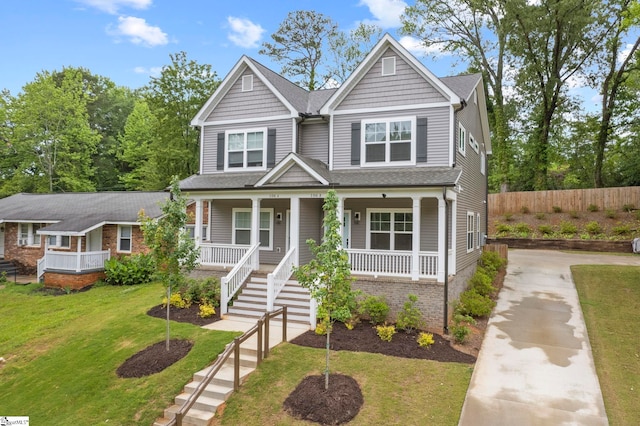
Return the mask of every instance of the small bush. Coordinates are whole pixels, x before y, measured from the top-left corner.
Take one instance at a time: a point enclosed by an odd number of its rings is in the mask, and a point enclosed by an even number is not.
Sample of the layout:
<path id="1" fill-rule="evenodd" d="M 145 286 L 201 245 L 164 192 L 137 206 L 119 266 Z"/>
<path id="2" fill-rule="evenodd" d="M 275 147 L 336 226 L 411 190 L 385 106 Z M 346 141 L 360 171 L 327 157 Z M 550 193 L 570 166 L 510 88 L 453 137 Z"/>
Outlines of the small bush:
<path id="1" fill-rule="evenodd" d="M 576 219 L 580 218 L 580 217 L 577 211 L 572 210 L 572 211 L 569 212 L 569 216 L 574 219 Z"/>
<path id="2" fill-rule="evenodd" d="M 413 330 L 421 327 L 423 323 L 422 320 L 422 312 L 415 306 L 418 300 L 417 296 L 413 294 L 409 294 L 408 297 L 409 300 L 405 302 L 402 310 L 398 314 L 396 324 L 397 328 L 401 329 L 408 333 L 412 332 Z"/>
<path id="3" fill-rule="evenodd" d="M 394 325 L 377 325 L 376 328 L 377 334 L 381 340 L 388 342 L 391 342 L 393 336 L 396 332 L 396 329 Z"/>
<path id="4" fill-rule="evenodd" d="M 7 279 L 7 275 L 6 271 L 2 271 L 0 274 L 0 284 L 5 284 L 9 281 Z"/>
<path id="5" fill-rule="evenodd" d="M 596 235 L 602 233 L 602 228 L 600 224 L 596 221 L 590 221 L 592 222 L 588 222 L 585 226 L 585 229 L 589 235 Z"/>
<path id="6" fill-rule="evenodd" d="M 171 294 L 170 300 L 169 302 L 171 306 L 181 309 L 188 308 L 190 305 L 190 303 L 184 299 L 183 299 L 181 294 L 177 292 Z M 165 296 L 162 301 L 162 305 L 166 307 L 167 303 L 167 297 Z"/>
<path id="7" fill-rule="evenodd" d="M 355 315 L 351 317 L 351 318 L 344 322 L 345 326 L 348 330 L 353 330 L 354 328 L 360 321 L 359 317 L 356 315 Z"/>
<path id="8" fill-rule="evenodd" d="M 635 212 L 635 216 L 637 220 L 640 220 L 640 210 L 636 210 Z"/>
<path id="9" fill-rule="evenodd" d="M 485 270 L 477 270 L 471 278 L 469 282 L 470 289 L 474 291 L 483 296 L 489 296 L 496 291 L 496 288 L 492 286 L 492 278 L 483 271 Z"/>
<path id="10" fill-rule="evenodd" d="M 215 315 L 215 310 L 214 306 L 208 303 L 204 303 L 199 306 L 199 316 L 202 318 L 207 318 L 212 316 Z"/>
<path id="11" fill-rule="evenodd" d="M 375 325 L 384 323 L 386 321 L 389 311 L 389 307 L 384 297 L 380 296 L 368 296 L 361 304 L 360 309 L 360 313 L 365 316 L 369 318 L 370 322 Z"/>
<path id="12" fill-rule="evenodd" d="M 497 223 L 496 226 L 496 233 L 499 235 L 506 235 L 511 233 L 513 229 L 512 228 L 512 227 L 506 224 L 501 223 Z"/>
<path id="13" fill-rule="evenodd" d="M 522 214 L 529 214 L 530 212 L 529 208 L 526 206 L 522 206 L 520 210 Z"/>
<path id="14" fill-rule="evenodd" d="M 503 215 L 505 220 L 506 221 L 508 222 L 513 220 L 513 214 L 508 212 L 507 213 L 503 213 L 505 214 Z"/>
<path id="15" fill-rule="evenodd" d="M 622 210 L 626 212 L 632 212 L 635 208 L 634 204 L 625 204 L 622 206 Z"/>
<path id="16" fill-rule="evenodd" d="M 551 225 L 543 224 L 538 226 L 538 230 L 541 234 L 546 235 L 550 235 L 554 233 L 553 227 Z"/>
<path id="17" fill-rule="evenodd" d="M 594 204 L 589 204 L 589 206 L 587 208 L 588 211 L 591 212 L 598 212 L 599 210 L 598 206 Z"/>
<path id="18" fill-rule="evenodd" d="M 560 226 L 560 233 L 564 235 L 572 235 L 576 234 L 578 230 L 576 225 L 570 222 L 566 221 L 562 221 L 559 226 Z"/>
<path id="19" fill-rule="evenodd" d="M 463 344 L 466 342 L 467 338 L 470 333 L 470 329 L 468 326 L 461 324 L 457 324 L 459 325 L 453 325 L 451 328 L 451 332 L 454 338 L 455 342 L 459 344 Z"/>
<path id="20" fill-rule="evenodd" d="M 610 219 L 615 219 L 617 216 L 617 212 L 614 210 L 610 209 L 606 209 L 605 214 L 606 217 Z"/>
<path id="21" fill-rule="evenodd" d="M 629 225 L 620 225 L 612 228 L 611 230 L 613 234 L 621 236 L 624 235 L 631 233 L 631 229 Z"/>
<path id="22" fill-rule="evenodd" d="M 496 303 L 488 297 L 482 295 L 472 289 L 464 292 L 460 295 L 460 313 L 464 315 L 469 315 L 475 317 L 481 317 L 489 315 Z"/>
<path id="23" fill-rule="evenodd" d="M 315 334 L 320 335 L 326 335 L 327 333 L 327 325 L 325 322 L 321 322 L 319 323 L 318 323 L 315 329 Z"/>
<path id="24" fill-rule="evenodd" d="M 124 256 L 120 258 L 114 257 L 106 261 L 104 265 L 105 269 L 105 281 L 111 285 L 133 285 L 149 283 L 153 279 L 153 275 L 155 271 L 155 265 L 151 256 L 143 254 Z"/>
<path id="25" fill-rule="evenodd" d="M 417 342 L 420 347 L 428 347 L 435 343 L 432 333 L 421 332 L 417 338 Z"/>
<path id="26" fill-rule="evenodd" d="M 523 222 L 519 222 L 513 227 L 514 231 L 520 234 L 530 234 L 532 230 L 530 225 L 527 225 L 529 224 Z"/>
<path id="27" fill-rule="evenodd" d="M 220 300 L 220 294 L 221 288 L 219 279 L 216 277 L 209 277 L 202 279 L 187 279 L 179 291 L 183 294 L 183 297 L 191 303 L 206 304 L 210 304 L 215 307 L 219 306 Z"/>
<path id="28" fill-rule="evenodd" d="M 540 220 L 544 220 L 546 216 L 545 213 L 541 212 L 539 212 L 535 214 L 536 219 Z"/>
<path id="29" fill-rule="evenodd" d="M 562 208 L 559 206 L 553 206 L 552 209 L 554 213 L 562 213 Z"/>
<path id="30" fill-rule="evenodd" d="M 493 251 L 483 251 L 480 257 L 479 261 L 479 265 L 487 270 L 492 270 L 497 271 L 504 267 L 506 263 L 506 259 L 503 259 L 497 252 Z"/>

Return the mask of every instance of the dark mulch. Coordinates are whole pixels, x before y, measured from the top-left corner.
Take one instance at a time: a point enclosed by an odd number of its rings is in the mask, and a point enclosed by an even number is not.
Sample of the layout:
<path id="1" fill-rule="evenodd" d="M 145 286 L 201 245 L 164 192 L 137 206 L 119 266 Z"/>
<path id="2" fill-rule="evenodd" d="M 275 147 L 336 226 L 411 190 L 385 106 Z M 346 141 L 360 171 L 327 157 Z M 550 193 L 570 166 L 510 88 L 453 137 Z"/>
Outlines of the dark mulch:
<path id="1" fill-rule="evenodd" d="M 351 377 L 339 374 L 329 374 L 330 391 L 326 391 L 324 386 L 325 380 L 325 375 L 307 376 L 285 400 L 283 406 L 284 410 L 294 417 L 299 419 L 312 421 L 324 425 L 338 425 L 348 422 L 356 416 L 363 404 L 363 395 L 357 382 Z"/>
<path id="2" fill-rule="evenodd" d="M 166 341 L 156 343 L 135 354 L 126 360 L 116 371 L 117 375 L 122 378 L 135 378 L 142 377 L 157 373 L 163 370 L 186 356 L 193 346 L 193 342 L 181 339 L 170 339 L 169 351 L 166 350 Z"/>
<path id="3" fill-rule="evenodd" d="M 391 342 L 382 341 L 378 336 L 374 326 L 368 323 L 359 323 L 352 330 L 348 330 L 342 323 L 335 323 L 330 338 L 330 349 L 335 350 L 342 350 L 360 352 L 368 352 L 407 358 L 426 359 L 444 362 L 475 363 L 476 357 L 455 349 L 451 346 L 449 341 L 437 334 L 433 333 L 434 343 L 428 347 L 420 347 L 416 341 L 419 333 L 415 332 L 408 334 L 399 330 L 393 337 Z M 297 345 L 318 348 L 326 348 L 326 336 L 317 335 L 312 329 L 296 338 L 291 342 Z"/>
<path id="4" fill-rule="evenodd" d="M 207 325 L 220 320 L 219 308 L 216 308 L 216 312 L 212 317 L 203 318 L 199 316 L 199 305 L 193 304 L 188 308 L 180 308 L 170 307 L 170 320 L 189 323 L 199 326 Z M 147 315 L 158 318 L 165 319 L 166 321 L 166 307 L 161 304 L 150 309 L 147 313 Z"/>

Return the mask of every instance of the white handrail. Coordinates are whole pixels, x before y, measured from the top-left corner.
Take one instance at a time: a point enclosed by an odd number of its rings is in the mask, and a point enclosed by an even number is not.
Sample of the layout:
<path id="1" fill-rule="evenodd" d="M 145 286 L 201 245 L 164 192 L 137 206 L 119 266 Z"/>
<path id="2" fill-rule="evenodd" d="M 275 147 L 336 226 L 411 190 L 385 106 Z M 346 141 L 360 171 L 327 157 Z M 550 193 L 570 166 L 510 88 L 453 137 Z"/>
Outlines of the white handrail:
<path id="1" fill-rule="evenodd" d="M 104 262 L 110 258 L 110 251 L 76 252 L 66 252 L 47 250 L 44 256 L 43 271 L 50 269 L 60 270 L 75 271 L 79 272 L 89 270 L 99 270 L 104 268 Z"/>
<path id="2" fill-rule="evenodd" d="M 249 249 L 235 266 L 226 276 L 221 278 L 221 292 L 220 311 L 221 315 L 226 315 L 228 308 L 228 304 L 231 299 L 250 275 L 252 271 L 258 268 L 259 256 L 259 242 L 250 247 Z"/>
<path id="3" fill-rule="evenodd" d="M 251 247 L 244 245 L 222 244 L 200 243 L 199 248 L 199 260 L 202 265 L 219 266 L 235 266 Z"/>
<path id="4" fill-rule="evenodd" d="M 296 248 L 292 247 L 285 255 L 274 271 L 267 275 L 267 311 L 270 312 L 274 310 L 274 302 L 287 281 L 293 273 L 293 268 L 295 265 L 295 258 Z"/>
<path id="5" fill-rule="evenodd" d="M 412 269 L 412 253 L 408 251 L 365 250 L 363 249 L 347 249 L 352 273 L 366 275 L 401 276 L 410 277 Z M 438 252 L 419 252 L 419 275 L 424 278 L 437 278 L 437 266 Z"/>
<path id="6" fill-rule="evenodd" d="M 43 255 L 43 257 L 37 260 L 37 280 L 40 281 L 40 280 L 44 274 L 45 266 L 45 258 Z"/>

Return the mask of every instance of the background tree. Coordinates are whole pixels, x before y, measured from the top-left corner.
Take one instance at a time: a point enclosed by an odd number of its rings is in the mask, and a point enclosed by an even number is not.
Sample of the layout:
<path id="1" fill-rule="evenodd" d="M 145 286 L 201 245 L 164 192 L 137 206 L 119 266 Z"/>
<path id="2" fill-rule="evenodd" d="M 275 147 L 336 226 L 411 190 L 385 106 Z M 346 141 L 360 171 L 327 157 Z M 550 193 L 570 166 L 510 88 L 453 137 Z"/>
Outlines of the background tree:
<path id="1" fill-rule="evenodd" d="M 159 77 L 152 77 L 150 83 L 144 90 L 144 97 L 150 110 L 157 120 L 157 132 L 151 146 L 155 156 L 156 181 L 149 181 L 149 188 L 160 189 L 167 186 L 172 176 L 176 175 L 183 178 L 199 172 L 199 130 L 189 125 L 192 119 L 219 85 L 219 80 L 209 64 L 200 64 L 193 60 L 189 60 L 185 51 L 170 55 L 171 64 L 163 67 Z"/>
<path id="2" fill-rule="evenodd" d="M 338 31 L 328 40 L 328 53 L 327 72 L 325 78 L 326 82 L 323 87 L 330 86 L 332 82 L 337 86 L 345 81 L 357 67 L 374 46 L 377 41 L 382 37 L 382 29 L 376 25 L 360 23 L 356 28 L 348 32 Z"/>
<path id="3" fill-rule="evenodd" d="M 351 272 L 347 253 L 343 248 L 337 209 L 338 203 L 337 193 L 331 189 L 327 194 L 323 206 L 325 216 L 323 222 L 325 233 L 320 246 L 312 238 L 306 241 L 315 257 L 309 263 L 300 267 L 295 270 L 296 277 L 302 286 L 310 290 L 311 297 L 316 300 L 321 323 L 326 327 L 326 351 L 325 390 L 329 385 L 329 365 L 330 337 L 332 325 L 336 319 L 343 322 L 352 317 L 351 309 L 354 299 L 354 294 L 351 289 Z"/>
<path id="4" fill-rule="evenodd" d="M 176 288 L 183 282 L 185 274 L 193 270 L 197 264 L 198 252 L 195 246 L 195 242 L 190 238 L 185 228 L 188 218 L 186 207 L 186 198 L 181 194 L 178 177 L 174 176 L 171 181 L 170 198 L 162 206 L 162 217 L 155 219 L 146 217 L 143 210 L 139 215 L 145 245 L 150 249 L 150 254 L 154 260 L 157 268 L 156 273 L 157 278 L 167 286 L 167 321 L 166 348 L 169 352 L 170 329 L 169 324 L 169 317 L 171 290 Z"/>

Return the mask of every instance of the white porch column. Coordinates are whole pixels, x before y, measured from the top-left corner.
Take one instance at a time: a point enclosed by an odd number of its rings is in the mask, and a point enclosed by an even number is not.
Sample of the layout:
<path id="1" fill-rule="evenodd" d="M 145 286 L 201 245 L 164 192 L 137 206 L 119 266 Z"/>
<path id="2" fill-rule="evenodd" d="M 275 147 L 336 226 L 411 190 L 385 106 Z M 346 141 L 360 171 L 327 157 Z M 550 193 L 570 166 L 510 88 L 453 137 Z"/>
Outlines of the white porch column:
<path id="1" fill-rule="evenodd" d="M 259 243 L 260 219 L 260 199 L 256 197 L 252 199 L 252 204 L 251 227 L 251 246 Z M 257 270 L 259 267 L 259 248 L 256 255 L 258 259 L 255 265 L 253 265 L 254 270 Z"/>
<path id="2" fill-rule="evenodd" d="M 438 198 L 438 255 L 437 278 L 437 282 L 444 282 L 445 274 L 445 258 L 448 254 L 448 249 L 445 245 L 445 219 L 446 205 L 443 196 L 439 195 Z"/>
<path id="3" fill-rule="evenodd" d="M 421 197 L 412 197 L 412 216 L 413 220 L 412 243 L 412 262 L 411 279 L 415 281 L 419 280 L 420 272 L 419 256 L 420 246 L 421 218 Z"/>
<path id="4" fill-rule="evenodd" d="M 295 267 L 299 266 L 300 252 L 300 199 L 297 197 L 292 197 L 290 200 L 289 233 L 289 248 L 295 248 L 294 258 L 293 261 Z"/>
<path id="5" fill-rule="evenodd" d="M 82 243 L 81 236 L 77 236 L 77 247 L 76 266 L 76 272 L 80 272 L 81 270 L 81 254 L 82 250 L 81 249 Z"/>
<path id="6" fill-rule="evenodd" d="M 203 205 L 201 199 L 196 199 L 195 204 L 195 220 L 194 237 L 196 249 L 199 249 L 202 239 L 202 228 L 203 224 L 202 209 Z"/>

